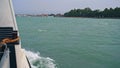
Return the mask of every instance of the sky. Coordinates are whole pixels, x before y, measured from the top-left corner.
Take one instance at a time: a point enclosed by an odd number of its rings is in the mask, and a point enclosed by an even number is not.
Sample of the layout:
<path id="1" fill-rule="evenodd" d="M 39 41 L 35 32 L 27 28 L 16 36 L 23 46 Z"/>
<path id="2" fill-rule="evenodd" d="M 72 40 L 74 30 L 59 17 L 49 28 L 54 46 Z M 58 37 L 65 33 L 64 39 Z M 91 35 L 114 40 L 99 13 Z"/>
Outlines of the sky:
<path id="1" fill-rule="evenodd" d="M 120 0 L 12 0 L 13 2 L 13 6 L 16 14 L 51 14 L 51 13 L 55 14 L 59 13 L 64 14 L 66 12 L 70 11 L 70 10 L 75 8 L 78 9 L 82 9 L 88 7 L 94 10 L 94 9 L 98 9 L 103 10 L 105 8 L 111 8 L 120 7 Z"/>

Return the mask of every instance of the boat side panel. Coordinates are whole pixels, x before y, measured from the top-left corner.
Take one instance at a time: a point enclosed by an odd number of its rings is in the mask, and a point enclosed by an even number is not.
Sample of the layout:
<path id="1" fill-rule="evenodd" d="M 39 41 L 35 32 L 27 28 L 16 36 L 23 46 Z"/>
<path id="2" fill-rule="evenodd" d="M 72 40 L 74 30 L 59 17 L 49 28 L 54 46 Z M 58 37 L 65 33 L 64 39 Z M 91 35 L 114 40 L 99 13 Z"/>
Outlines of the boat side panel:
<path id="1" fill-rule="evenodd" d="M 13 11 L 12 4 L 11 0 L 0 0 L 0 27 L 13 27 L 14 30 L 18 30 L 17 27 L 17 26 L 14 13 Z"/>
<path id="2" fill-rule="evenodd" d="M 27 59 L 23 49 L 21 49 L 20 45 L 15 45 L 16 55 L 17 67 L 18 68 L 31 68 L 30 64 L 29 66 L 29 61 Z"/>

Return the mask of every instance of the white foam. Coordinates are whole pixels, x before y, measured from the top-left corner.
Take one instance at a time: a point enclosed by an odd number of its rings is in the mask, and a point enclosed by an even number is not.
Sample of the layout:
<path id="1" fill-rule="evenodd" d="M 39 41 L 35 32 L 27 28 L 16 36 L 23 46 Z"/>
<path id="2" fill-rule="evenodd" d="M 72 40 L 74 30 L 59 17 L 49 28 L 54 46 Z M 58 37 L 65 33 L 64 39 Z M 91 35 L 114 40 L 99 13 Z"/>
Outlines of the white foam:
<path id="1" fill-rule="evenodd" d="M 46 32 L 47 30 L 38 29 L 39 32 Z"/>
<path id="2" fill-rule="evenodd" d="M 32 68 L 57 68 L 54 60 L 48 57 L 41 57 L 39 52 L 36 53 L 31 51 L 25 50 L 25 52 L 29 60 L 31 65 L 32 65 Z"/>

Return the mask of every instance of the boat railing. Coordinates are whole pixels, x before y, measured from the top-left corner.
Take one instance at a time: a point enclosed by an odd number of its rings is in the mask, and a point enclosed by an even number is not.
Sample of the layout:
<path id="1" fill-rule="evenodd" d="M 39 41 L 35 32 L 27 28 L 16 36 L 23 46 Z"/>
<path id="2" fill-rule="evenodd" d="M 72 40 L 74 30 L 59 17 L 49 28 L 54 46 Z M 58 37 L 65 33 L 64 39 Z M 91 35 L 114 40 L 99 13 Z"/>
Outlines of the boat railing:
<path id="1" fill-rule="evenodd" d="M 2 47 L 0 49 L 0 61 L 5 51 L 8 49 L 7 44 L 6 44 L 2 45 Z"/>
<path id="2" fill-rule="evenodd" d="M 7 49 L 7 45 L 5 45 L 5 48 L 3 52 L 1 52 L 2 56 L 0 62 L 0 68 L 7 68 L 8 67 L 9 68 L 9 56 L 10 52 L 8 47 Z"/>

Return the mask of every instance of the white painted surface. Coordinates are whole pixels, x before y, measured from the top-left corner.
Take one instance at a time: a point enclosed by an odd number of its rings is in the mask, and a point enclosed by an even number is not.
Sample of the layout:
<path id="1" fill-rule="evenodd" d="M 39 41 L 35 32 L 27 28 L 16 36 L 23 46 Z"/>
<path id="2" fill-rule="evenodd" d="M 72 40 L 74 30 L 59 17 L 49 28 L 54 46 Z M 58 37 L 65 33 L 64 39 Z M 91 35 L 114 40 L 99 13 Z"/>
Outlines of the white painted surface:
<path id="1" fill-rule="evenodd" d="M 12 3 L 11 0 L 0 0 L 0 27 L 13 27 L 14 30 L 18 30 L 15 17 L 14 12 L 12 7 Z M 17 68 L 30 68 L 26 58 L 26 56 L 24 52 L 21 48 L 21 45 L 16 45 L 15 45 L 16 59 L 17 64 Z M 3 56 L 1 61 L 0 62 L 0 68 L 10 68 L 10 64 L 9 53 L 5 53 L 4 56 Z M 21 42 L 19 43 L 21 44 Z"/>
<path id="2" fill-rule="evenodd" d="M 17 66 L 17 68 L 30 68 L 28 62 L 26 58 L 26 56 L 23 49 L 21 49 L 20 45 L 15 45 L 16 59 L 17 64 L 16 62 Z M 10 68 L 10 61 L 9 52 L 10 54 L 9 49 L 5 51 L 3 56 L 0 62 L 0 68 Z"/>
<path id="3" fill-rule="evenodd" d="M 27 61 L 26 56 L 24 52 L 21 48 L 20 45 L 15 45 L 16 55 L 17 67 L 18 68 L 29 68 L 29 65 Z"/>
<path id="4" fill-rule="evenodd" d="M 9 49 L 8 49 L 6 50 L 5 51 L 3 57 L 1 59 L 0 64 L 0 68 L 10 68 L 9 55 Z"/>
<path id="5" fill-rule="evenodd" d="M 11 0 L 0 0 L 0 27 L 13 27 L 15 31 L 16 30 L 17 30 L 16 20 L 15 17 L 13 9 Z"/>

